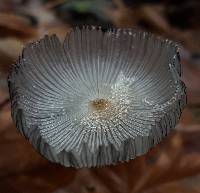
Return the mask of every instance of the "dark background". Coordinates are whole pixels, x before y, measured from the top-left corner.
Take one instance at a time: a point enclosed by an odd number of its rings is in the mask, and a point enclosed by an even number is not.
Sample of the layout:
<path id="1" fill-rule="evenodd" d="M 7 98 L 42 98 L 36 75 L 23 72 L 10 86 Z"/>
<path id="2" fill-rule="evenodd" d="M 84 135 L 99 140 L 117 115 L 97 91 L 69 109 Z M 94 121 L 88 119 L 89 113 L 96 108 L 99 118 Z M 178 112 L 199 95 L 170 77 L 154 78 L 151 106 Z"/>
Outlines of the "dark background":
<path id="1" fill-rule="evenodd" d="M 109 0 L 37 0 L 0 0 L 0 193 L 113 193 L 200 193 L 200 0 L 195 0 Z M 63 40 L 66 33 L 71 27 L 82 25 L 101 25 L 105 30 L 109 27 L 138 27 L 173 40 L 179 43 L 182 67 L 182 77 L 186 84 L 188 96 L 188 103 L 187 107 L 184 111 L 180 122 L 176 130 L 160 144 L 146 155 L 140 157 L 127 163 L 121 163 L 116 166 L 105 167 L 97 169 L 88 169 L 76 170 L 72 168 L 65 168 L 56 164 L 50 163 L 33 150 L 31 146 L 17 131 L 11 120 L 9 98 L 6 79 L 10 66 L 18 57 L 25 43 L 42 37 L 46 33 L 51 34 L 55 33 Z"/>

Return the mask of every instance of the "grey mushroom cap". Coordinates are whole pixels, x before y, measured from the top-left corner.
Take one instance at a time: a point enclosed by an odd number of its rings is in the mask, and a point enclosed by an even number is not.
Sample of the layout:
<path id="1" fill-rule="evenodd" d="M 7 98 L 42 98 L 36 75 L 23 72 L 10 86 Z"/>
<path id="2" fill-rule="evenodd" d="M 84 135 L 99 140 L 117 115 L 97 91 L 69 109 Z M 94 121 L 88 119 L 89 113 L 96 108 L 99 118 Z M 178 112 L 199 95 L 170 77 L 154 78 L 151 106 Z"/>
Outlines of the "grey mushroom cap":
<path id="1" fill-rule="evenodd" d="M 119 161 L 127 161 L 145 153 L 161 141 L 176 126 L 186 102 L 186 95 L 184 83 L 180 80 L 181 70 L 176 43 L 136 29 L 113 29 L 103 32 L 101 28 L 89 27 L 75 28 L 67 34 L 63 44 L 59 40 L 56 35 L 47 36 L 36 42 L 26 45 L 19 60 L 13 67 L 8 78 L 11 102 L 12 116 L 18 130 L 26 137 L 36 150 L 49 160 L 68 167 L 95 167 L 115 164 Z"/>

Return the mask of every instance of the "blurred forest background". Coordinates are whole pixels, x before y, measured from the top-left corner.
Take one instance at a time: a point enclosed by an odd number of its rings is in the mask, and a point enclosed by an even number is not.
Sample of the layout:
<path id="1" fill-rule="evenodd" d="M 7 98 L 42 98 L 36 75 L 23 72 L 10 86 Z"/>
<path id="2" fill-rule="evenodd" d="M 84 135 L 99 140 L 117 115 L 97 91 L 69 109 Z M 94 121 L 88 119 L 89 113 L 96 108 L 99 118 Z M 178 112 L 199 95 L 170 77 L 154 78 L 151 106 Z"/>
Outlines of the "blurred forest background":
<path id="1" fill-rule="evenodd" d="M 200 0 L 194 0 L 78 0 L 0 0 L 0 193 L 119 193 L 200 193 Z M 186 84 L 188 97 L 188 103 L 187 107 L 184 111 L 180 122 L 175 131 L 160 144 L 146 155 L 140 157 L 127 163 L 120 163 L 116 166 L 105 167 L 101 168 L 75 170 L 71 168 L 65 168 L 56 164 L 50 163 L 33 150 L 31 146 L 17 131 L 11 120 L 9 98 L 6 80 L 10 67 L 18 57 L 25 43 L 40 38 L 45 34 L 51 34 L 56 33 L 62 40 L 72 26 L 91 25 L 100 25 L 104 28 L 113 27 L 137 27 L 157 34 L 173 40 L 179 44 L 182 67 L 182 77 Z"/>

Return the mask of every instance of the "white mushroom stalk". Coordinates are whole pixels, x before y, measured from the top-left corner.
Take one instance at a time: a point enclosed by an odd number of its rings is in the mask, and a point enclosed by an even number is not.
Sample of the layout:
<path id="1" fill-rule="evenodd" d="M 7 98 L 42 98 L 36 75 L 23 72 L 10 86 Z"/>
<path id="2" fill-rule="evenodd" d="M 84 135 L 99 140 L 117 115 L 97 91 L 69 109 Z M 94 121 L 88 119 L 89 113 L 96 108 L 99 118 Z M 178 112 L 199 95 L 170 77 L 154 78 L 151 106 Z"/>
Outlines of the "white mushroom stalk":
<path id="1" fill-rule="evenodd" d="M 160 38 L 148 33 L 132 29 L 112 29 L 104 32 L 99 28 L 86 27 L 82 29 L 76 28 L 67 34 L 63 45 L 56 36 L 46 36 L 39 41 L 29 44 L 24 48 L 22 56 L 13 68 L 8 79 L 11 100 L 12 116 L 18 130 L 27 138 L 34 148 L 50 161 L 62 164 L 67 167 L 72 166 L 77 168 L 86 167 L 95 167 L 114 164 L 120 161 L 127 161 L 145 153 L 157 144 L 176 126 L 186 102 L 185 86 L 180 77 L 180 64 L 176 45 L 171 41 Z"/>

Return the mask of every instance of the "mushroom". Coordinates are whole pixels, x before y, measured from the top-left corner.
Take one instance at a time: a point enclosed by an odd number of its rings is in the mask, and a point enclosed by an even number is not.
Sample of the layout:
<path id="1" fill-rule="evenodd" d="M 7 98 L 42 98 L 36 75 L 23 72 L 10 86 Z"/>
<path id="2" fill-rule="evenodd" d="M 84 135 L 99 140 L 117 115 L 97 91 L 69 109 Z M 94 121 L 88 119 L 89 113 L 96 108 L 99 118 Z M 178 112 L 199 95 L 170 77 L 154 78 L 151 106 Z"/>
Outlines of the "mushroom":
<path id="1" fill-rule="evenodd" d="M 56 35 L 46 36 L 40 40 L 26 45 L 18 61 L 13 67 L 8 78 L 11 102 L 12 116 L 18 130 L 26 137 L 36 150 L 49 160 L 68 167 L 72 166 L 77 168 L 88 167 L 96 167 L 114 164 L 120 161 L 127 161 L 143 154 L 160 142 L 176 126 L 186 102 L 186 95 L 184 83 L 180 79 L 181 71 L 177 45 L 171 41 L 136 29 L 111 29 L 104 31 L 99 27 L 85 27 L 72 29 L 66 36 L 63 46 Z"/>

